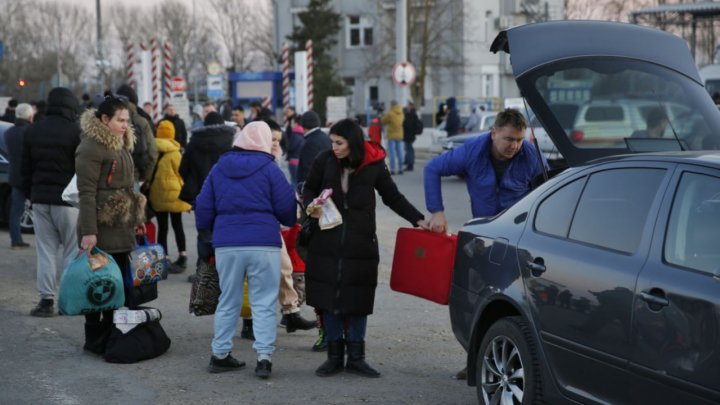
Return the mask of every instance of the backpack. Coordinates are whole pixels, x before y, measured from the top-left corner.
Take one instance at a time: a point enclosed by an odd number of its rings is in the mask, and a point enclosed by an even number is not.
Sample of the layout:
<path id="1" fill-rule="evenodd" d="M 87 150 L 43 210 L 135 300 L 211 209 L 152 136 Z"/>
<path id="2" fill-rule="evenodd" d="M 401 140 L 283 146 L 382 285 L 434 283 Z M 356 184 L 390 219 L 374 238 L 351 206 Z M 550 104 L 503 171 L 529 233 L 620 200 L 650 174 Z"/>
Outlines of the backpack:
<path id="1" fill-rule="evenodd" d="M 151 157 L 147 145 L 147 141 L 152 134 L 146 134 L 145 128 L 140 120 L 144 120 L 145 119 L 136 112 L 130 111 L 130 117 L 136 137 L 136 140 L 132 154 L 133 162 L 135 167 L 138 171 L 140 179 L 145 178 L 145 170 L 150 163 Z"/>
<path id="2" fill-rule="evenodd" d="M 415 126 L 415 135 L 421 135 L 423 134 L 424 126 L 421 118 L 417 117 L 416 119 Z"/>

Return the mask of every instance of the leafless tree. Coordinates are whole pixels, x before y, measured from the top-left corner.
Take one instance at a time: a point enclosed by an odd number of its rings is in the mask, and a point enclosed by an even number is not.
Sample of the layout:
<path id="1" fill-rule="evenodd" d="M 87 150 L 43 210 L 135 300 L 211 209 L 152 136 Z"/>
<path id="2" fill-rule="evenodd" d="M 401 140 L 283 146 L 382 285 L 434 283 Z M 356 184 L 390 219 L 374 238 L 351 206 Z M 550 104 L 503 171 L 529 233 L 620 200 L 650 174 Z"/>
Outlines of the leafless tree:
<path id="1" fill-rule="evenodd" d="M 417 76 L 414 85 L 410 87 L 412 100 L 422 101 L 426 80 L 430 75 L 435 83 L 440 83 L 442 71 L 461 69 L 464 64 L 461 49 L 464 40 L 462 36 L 463 15 L 461 2 L 450 0 L 409 0 L 408 5 L 408 47 L 408 59 L 416 66 Z M 364 73 L 365 77 L 376 77 L 380 75 L 387 75 L 387 66 L 391 66 L 395 61 L 395 10 L 387 10 L 381 14 L 375 26 L 380 26 L 380 39 L 365 54 L 368 67 Z M 378 10 L 384 10 L 381 1 L 377 4 Z"/>
<path id="2" fill-rule="evenodd" d="M 253 48 L 253 52 L 257 53 L 261 57 L 256 61 L 259 65 L 256 68 L 267 69 L 273 69 L 277 63 L 278 57 L 278 50 L 275 49 L 273 38 L 273 30 L 274 22 L 270 7 L 260 7 L 256 9 L 254 19 L 256 27 L 251 34 L 249 40 Z"/>
<path id="3" fill-rule="evenodd" d="M 203 65 L 209 61 L 217 59 L 217 55 L 208 55 L 207 53 L 216 53 L 217 51 L 212 31 L 203 15 L 196 15 L 194 20 L 191 12 L 185 4 L 177 0 L 166 0 L 160 5 L 155 7 L 153 14 L 152 23 L 158 37 L 168 39 L 172 45 L 172 64 L 175 72 L 189 79 L 190 73 L 199 69 L 204 71 Z"/>

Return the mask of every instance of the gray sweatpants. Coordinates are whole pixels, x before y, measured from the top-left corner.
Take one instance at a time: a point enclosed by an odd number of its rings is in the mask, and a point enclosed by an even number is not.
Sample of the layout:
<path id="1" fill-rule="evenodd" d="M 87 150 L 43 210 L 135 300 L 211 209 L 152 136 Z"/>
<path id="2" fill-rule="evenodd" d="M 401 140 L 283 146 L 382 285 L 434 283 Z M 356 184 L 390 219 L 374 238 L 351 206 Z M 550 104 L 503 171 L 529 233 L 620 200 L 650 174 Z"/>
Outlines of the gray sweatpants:
<path id="1" fill-rule="evenodd" d="M 62 269 L 66 268 L 72 259 L 78 251 L 78 242 L 76 230 L 79 210 L 73 207 L 43 204 L 32 204 L 37 260 L 37 288 L 41 299 L 53 299 L 56 293 L 57 275 L 59 264 L 57 258 L 59 249 L 62 244 L 63 259 Z"/>

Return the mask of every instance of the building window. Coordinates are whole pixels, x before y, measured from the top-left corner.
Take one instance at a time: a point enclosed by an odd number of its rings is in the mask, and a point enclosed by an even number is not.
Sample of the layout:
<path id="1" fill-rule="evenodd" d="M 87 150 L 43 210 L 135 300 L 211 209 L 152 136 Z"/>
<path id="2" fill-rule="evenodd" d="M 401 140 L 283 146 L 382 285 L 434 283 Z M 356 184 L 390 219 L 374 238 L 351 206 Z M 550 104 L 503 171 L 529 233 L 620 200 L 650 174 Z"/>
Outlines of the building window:
<path id="1" fill-rule="evenodd" d="M 349 87 L 354 87 L 355 85 L 355 78 L 353 77 L 346 77 L 343 79 L 346 86 Z"/>
<path id="2" fill-rule="evenodd" d="M 377 102 L 379 99 L 379 90 L 378 86 L 369 86 L 369 98 L 371 102 Z"/>
<path id="3" fill-rule="evenodd" d="M 349 48 L 355 48 L 369 46 L 373 45 L 373 29 L 372 24 L 369 18 L 360 16 L 348 16 L 346 20 L 347 24 L 346 28 L 347 46 Z"/>

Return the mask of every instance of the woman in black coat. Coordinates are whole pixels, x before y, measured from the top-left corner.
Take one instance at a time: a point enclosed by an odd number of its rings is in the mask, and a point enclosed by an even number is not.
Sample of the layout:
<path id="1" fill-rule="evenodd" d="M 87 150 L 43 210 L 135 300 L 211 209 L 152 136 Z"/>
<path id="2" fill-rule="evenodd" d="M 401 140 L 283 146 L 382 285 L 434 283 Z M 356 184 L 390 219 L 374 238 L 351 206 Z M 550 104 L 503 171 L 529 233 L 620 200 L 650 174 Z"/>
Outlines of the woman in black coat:
<path id="1" fill-rule="evenodd" d="M 320 153 L 314 161 L 304 186 L 303 197 L 306 207 L 325 189 L 332 188 L 332 200 L 342 215 L 343 223 L 335 228 L 322 230 L 315 224 L 312 238 L 309 244 L 306 266 L 306 295 L 308 304 L 322 310 L 328 345 L 328 360 L 315 371 L 318 376 L 328 376 L 344 370 L 369 377 L 378 377 L 379 373 L 364 361 L 364 340 L 368 315 L 372 313 L 377 282 L 379 257 L 375 216 L 375 189 L 379 192 L 384 203 L 414 226 L 428 227 L 422 214 L 402 195 L 393 181 L 385 162 L 386 153 L 379 145 L 364 141 L 362 130 L 353 120 L 345 119 L 335 124 L 330 130 L 332 150 Z M 318 209 L 309 214 L 315 218 L 320 218 L 323 209 Z M 347 365 L 343 366 L 346 345 L 348 354 Z M 344 320 L 347 326 L 346 331 L 343 325 Z"/>

